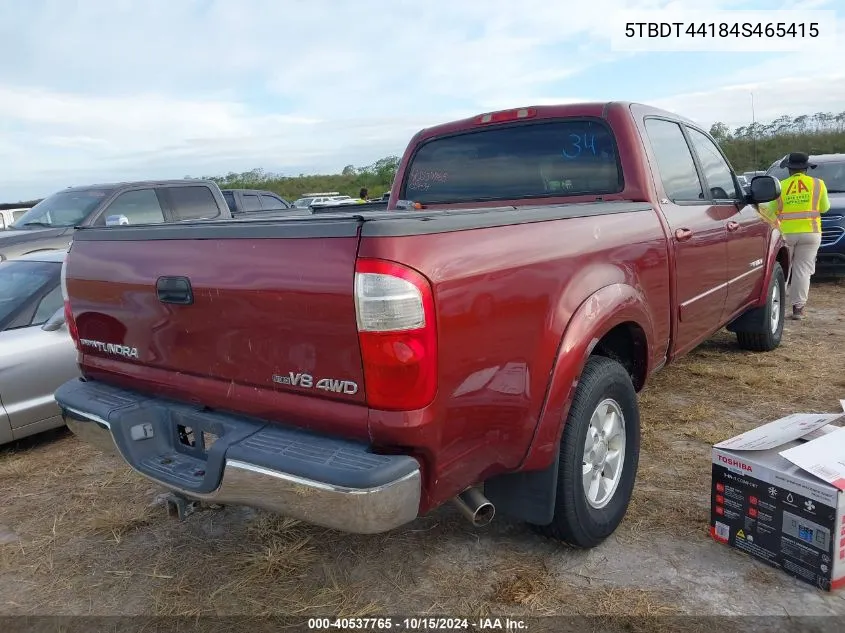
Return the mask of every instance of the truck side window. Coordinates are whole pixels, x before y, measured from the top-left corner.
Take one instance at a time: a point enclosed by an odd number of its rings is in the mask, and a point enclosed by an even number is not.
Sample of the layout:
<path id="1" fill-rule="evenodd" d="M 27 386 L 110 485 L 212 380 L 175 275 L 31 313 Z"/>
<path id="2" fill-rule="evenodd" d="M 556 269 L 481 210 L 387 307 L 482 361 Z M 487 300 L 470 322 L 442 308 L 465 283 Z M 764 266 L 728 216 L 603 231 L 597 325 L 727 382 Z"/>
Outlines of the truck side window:
<path id="1" fill-rule="evenodd" d="M 231 213 L 236 213 L 237 210 L 235 200 L 234 193 L 227 191 L 223 192 L 224 198 L 229 208 Z"/>
<path id="2" fill-rule="evenodd" d="M 680 127 L 677 123 L 658 119 L 647 119 L 645 124 L 650 142 L 657 160 L 659 173 L 667 197 L 674 202 L 683 201 L 704 201 L 703 188 L 691 152 Z"/>
<path id="3" fill-rule="evenodd" d="M 166 189 L 176 221 L 216 218 L 219 214 L 218 204 L 209 188 L 205 186 L 177 186 Z"/>
<path id="4" fill-rule="evenodd" d="M 281 200 L 273 196 L 265 195 L 261 195 L 261 201 L 263 209 L 268 210 L 272 210 L 285 209 L 286 207 Z"/>
<path id="5" fill-rule="evenodd" d="M 715 144 L 706 136 L 697 130 L 687 127 L 690 138 L 703 169 L 705 179 L 710 189 L 712 197 L 717 200 L 735 200 L 739 197 L 737 193 L 732 171 Z"/>
<path id="6" fill-rule="evenodd" d="M 126 192 L 119 195 L 102 213 L 95 224 L 104 226 L 109 216 L 121 215 L 126 217 L 130 225 L 164 223 L 164 216 L 155 189 L 142 189 Z"/>
<path id="7" fill-rule="evenodd" d="M 261 210 L 260 202 L 258 196 L 253 194 L 242 194 L 243 206 L 243 210 L 247 212 L 257 211 Z"/>

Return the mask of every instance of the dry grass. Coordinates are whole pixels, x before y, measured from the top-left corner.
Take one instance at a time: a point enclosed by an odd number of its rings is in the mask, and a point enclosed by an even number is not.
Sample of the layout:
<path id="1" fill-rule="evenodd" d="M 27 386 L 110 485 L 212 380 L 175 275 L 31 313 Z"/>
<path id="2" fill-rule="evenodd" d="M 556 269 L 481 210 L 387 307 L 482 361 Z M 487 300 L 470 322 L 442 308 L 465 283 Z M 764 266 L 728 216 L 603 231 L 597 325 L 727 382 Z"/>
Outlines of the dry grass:
<path id="1" fill-rule="evenodd" d="M 533 614 L 552 615 L 560 612 L 561 607 L 565 607 L 568 614 L 587 616 L 618 616 L 622 614 L 634 617 L 647 617 L 673 615 L 681 613 L 677 608 L 667 603 L 665 597 L 654 591 L 624 587 L 596 587 L 585 584 L 562 583 L 551 573 L 540 560 L 531 565 L 522 564 L 501 574 L 501 578 L 493 583 L 488 597 L 495 605 L 525 607 Z"/>
<path id="2" fill-rule="evenodd" d="M 770 567 L 763 566 L 763 563 L 757 564 L 745 573 L 745 578 L 750 582 L 760 584 L 775 585 L 781 578 L 779 572 Z"/>
<path id="3" fill-rule="evenodd" d="M 639 588 L 591 574 L 578 554 L 535 537 L 525 529 L 499 520 L 487 530 L 474 530 L 448 506 L 393 533 L 369 537 L 347 535 L 243 509 L 229 508 L 202 511 L 180 525 L 151 503 L 159 491 L 115 459 L 103 456 L 66 433 L 55 433 L 0 450 L 0 527 L 18 538 L 0 545 L 0 614 L 152 614 L 166 616 L 195 616 L 221 614 L 362 616 L 387 613 L 456 614 L 479 617 L 493 614 L 641 615 L 637 625 L 653 631 L 685 630 L 666 616 L 681 612 L 676 600 L 656 587 Z M 783 347 L 770 355 L 738 351 L 730 334 L 722 333 L 656 376 L 641 397 L 643 420 L 642 457 L 636 492 L 618 539 L 648 545 L 657 533 L 672 539 L 706 540 L 709 513 L 710 445 L 768 420 L 796 411 L 831 411 L 845 393 L 845 349 L 834 344 L 845 331 L 845 323 L 836 310 L 845 303 L 845 284 L 815 287 L 808 321 L 788 324 Z M 745 581 L 762 585 L 774 583 L 779 572 L 755 566 Z"/>
<path id="4" fill-rule="evenodd" d="M 807 320 L 800 322 L 787 321 L 783 344 L 777 351 L 765 354 L 746 352 L 738 349 L 733 334 L 721 332 L 687 356 L 656 375 L 641 396 L 643 435 L 643 453 L 638 477 L 639 483 L 626 523 L 631 538 L 645 525 L 678 532 L 706 534 L 709 520 L 709 498 L 705 493 L 689 507 L 689 490 L 709 490 L 710 464 L 710 446 L 763 423 L 794 412 L 827 412 L 839 409 L 838 399 L 845 396 L 845 347 L 836 344 L 845 333 L 845 321 L 839 312 L 845 301 L 845 282 L 832 282 L 814 286 Z"/>

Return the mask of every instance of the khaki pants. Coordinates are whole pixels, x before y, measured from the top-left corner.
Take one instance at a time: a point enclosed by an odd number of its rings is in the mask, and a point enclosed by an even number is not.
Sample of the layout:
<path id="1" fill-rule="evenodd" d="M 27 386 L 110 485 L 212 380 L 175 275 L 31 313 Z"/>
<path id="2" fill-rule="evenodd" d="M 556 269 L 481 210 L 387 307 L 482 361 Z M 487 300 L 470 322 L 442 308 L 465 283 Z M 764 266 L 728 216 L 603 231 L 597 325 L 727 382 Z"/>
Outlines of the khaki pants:
<path id="1" fill-rule="evenodd" d="M 810 278 L 815 272 L 815 265 L 817 253 L 820 246 L 821 238 L 820 233 L 799 233 L 784 235 L 790 254 L 791 270 L 788 292 L 791 305 L 800 308 L 806 306 L 810 285 Z"/>

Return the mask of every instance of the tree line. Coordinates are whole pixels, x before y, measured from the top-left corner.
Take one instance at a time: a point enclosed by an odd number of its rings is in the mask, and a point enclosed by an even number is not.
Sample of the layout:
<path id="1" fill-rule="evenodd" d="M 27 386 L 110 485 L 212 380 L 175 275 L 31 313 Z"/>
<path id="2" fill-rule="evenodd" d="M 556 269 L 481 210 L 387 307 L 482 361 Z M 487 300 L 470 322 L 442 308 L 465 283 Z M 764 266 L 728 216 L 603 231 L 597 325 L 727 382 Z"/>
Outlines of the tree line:
<path id="1" fill-rule="evenodd" d="M 221 189 L 234 188 L 270 190 L 291 201 L 295 200 L 308 193 L 323 192 L 338 192 L 342 194 L 357 197 L 362 188 L 366 188 L 369 198 L 379 197 L 389 190 L 400 161 L 399 156 L 388 156 L 377 161 L 370 165 L 362 167 L 347 165 L 340 174 L 319 174 L 291 176 L 268 172 L 260 168 L 240 173 L 231 172 L 223 176 L 208 176 L 204 178 L 216 182 Z"/>
<path id="2" fill-rule="evenodd" d="M 793 151 L 802 151 L 811 154 L 845 153 L 845 111 L 838 114 L 819 112 L 792 117 L 784 115 L 766 123 L 758 122 L 732 129 L 720 122 L 713 124 L 709 132 L 721 146 L 734 168 L 739 172 L 767 169 L 773 162 Z M 231 172 L 222 176 L 207 176 L 203 178 L 216 182 L 222 188 L 241 188 L 270 190 L 291 201 L 307 193 L 335 191 L 357 197 L 361 188 L 367 188 L 370 198 L 377 198 L 390 189 L 400 160 L 398 156 L 391 155 L 364 167 L 348 165 L 338 174 L 302 174 L 292 176 L 269 172 L 259 168 L 240 173 Z M 36 200 L 23 203 L 9 203 L 2 206 L 31 206 Z"/>
<path id="3" fill-rule="evenodd" d="M 740 172 L 766 169 L 773 163 L 792 151 L 800 151 L 815 155 L 837 153 L 845 153 L 845 111 L 838 114 L 820 112 L 811 115 L 807 114 L 794 117 L 781 116 L 767 123 L 757 122 L 731 130 L 725 123 L 717 122 L 711 127 L 710 133 L 720 145 L 734 168 Z"/>

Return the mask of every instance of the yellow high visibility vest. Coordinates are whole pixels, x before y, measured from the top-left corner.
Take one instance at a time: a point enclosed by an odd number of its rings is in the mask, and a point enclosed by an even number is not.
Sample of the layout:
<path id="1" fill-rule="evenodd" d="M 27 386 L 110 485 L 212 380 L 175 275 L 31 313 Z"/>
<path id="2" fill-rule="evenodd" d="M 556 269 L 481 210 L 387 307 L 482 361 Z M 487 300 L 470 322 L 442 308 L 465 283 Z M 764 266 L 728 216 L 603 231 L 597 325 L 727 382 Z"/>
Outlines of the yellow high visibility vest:
<path id="1" fill-rule="evenodd" d="M 830 204 L 825 183 L 820 179 L 811 177 L 802 173 L 797 173 L 781 181 L 782 192 L 780 197 L 768 205 L 769 212 L 777 219 L 782 234 L 811 233 L 821 233 L 821 214 L 829 210 Z"/>

